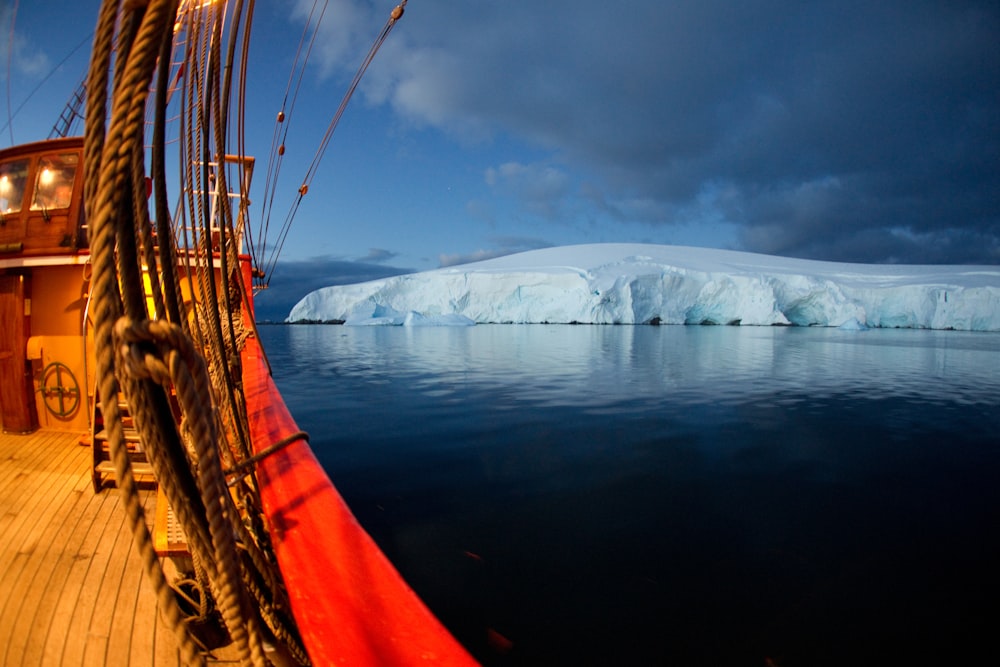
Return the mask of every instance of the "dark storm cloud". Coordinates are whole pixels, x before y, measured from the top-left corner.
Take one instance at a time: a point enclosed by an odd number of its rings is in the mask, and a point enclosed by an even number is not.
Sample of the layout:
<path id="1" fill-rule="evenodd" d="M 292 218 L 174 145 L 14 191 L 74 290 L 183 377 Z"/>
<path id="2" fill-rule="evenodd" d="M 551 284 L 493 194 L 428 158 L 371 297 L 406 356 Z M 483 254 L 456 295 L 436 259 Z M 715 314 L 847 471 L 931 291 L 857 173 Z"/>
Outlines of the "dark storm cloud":
<path id="1" fill-rule="evenodd" d="M 411 7 L 364 89 L 371 101 L 386 101 L 411 122 L 437 127 L 463 140 L 484 140 L 502 131 L 547 149 L 568 170 L 583 169 L 593 176 L 578 197 L 605 203 L 608 210 L 659 226 L 721 218 L 738 225 L 745 249 L 805 257 L 867 261 L 999 262 L 1000 250 L 1000 6 L 995 2 L 848 1 L 766 2 L 640 0 L 624 4 L 583 0 L 511 0 L 497 4 L 452 0 Z M 523 181 L 532 166 L 516 165 L 526 204 L 543 215 L 561 210 L 567 187 L 528 188 Z M 556 163 L 541 175 L 562 173 Z"/>
<path id="2" fill-rule="evenodd" d="M 278 262 L 271 277 L 270 286 L 255 296 L 255 313 L 258 321 L 283 321 L 295 304 L 310 292 L 327 286 L 359 283 L 409 272 L 413 270 L 386 266 L 368 261 L 351 261 L 328 257 L 318 257 L 305 260 Z"/>

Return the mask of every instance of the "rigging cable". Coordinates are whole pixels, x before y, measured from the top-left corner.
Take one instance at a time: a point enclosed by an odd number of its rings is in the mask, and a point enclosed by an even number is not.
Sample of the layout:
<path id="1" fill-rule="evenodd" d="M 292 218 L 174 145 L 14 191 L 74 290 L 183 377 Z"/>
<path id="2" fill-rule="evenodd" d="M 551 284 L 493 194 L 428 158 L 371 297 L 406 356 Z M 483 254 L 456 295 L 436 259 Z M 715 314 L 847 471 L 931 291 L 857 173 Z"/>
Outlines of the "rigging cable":
<path id="1" fill-rule="evenodd" d="M 18 5 L 18 0 L 14 1 L 8 43 L 8 53 L 6 78 L 7 100 L 7 121 L 0 127 L 0 131 L 9 130 L 11 144 L 14 145 L 13 128 L 13 120 L 23 109 L 34 96 L 56 73 L 69 60 L 82 48 L 93 40 L 94 33 L 92 32 L 75 45 L 46 75 L 39 80 L 15 109 L 11 108 L 12 95 L 11 91 L 15 38 L 15 22 Z M 84 102 L 80 98 L 81 90 L 85 90 L 86 75 L 85 74 L 67 104 L 62 116 L 67 117 L 65 129 L 57 131 L 58 125 L 54 127 L 48 138 L 52 138 L 56 136 L 68 136 L 74 122 L 83 117 L 79 110 Z"/>
<path id="2" fill-rule="evenodd" d="M 10 34 L 8 41 L 8 55 L 6 83 L 7 91 L 7 107 L 8 117 L 7 128 L 9 128 L 11 146 L 14 142 L 13 131 L 12 126 L 13 114 L 11 110 L 11 78 L 15 36 L 16 15 L 19 3 L 19 0 L 14 0 L 11 12 Z"/>
<path id="3" fill-rule="evenodd" d="M 10 143 L 14 144 L 14 119 L 49 79 L 51 79 L 60 68 L 82 48 L 91 41 L 94 36 L 93 32 L 82 39 L 44 76 L 40 79 L 15 109 L 11 110 L 10 103 L 13 98 L 10 87 L 13 72 L 14 50 L 14 28 L 18 2 L 15 0 L 10 25 L 10 34 L 7 46 L 7 122 L 0 128 L 0 132 L 10 130 Z M 78 100 L 81 90 L 85 88 L 86 74 L 66 104 L 66 108 L 63 112 L 63 116 L 70 112 L 66 130 L 62 132 L 56 132 L 55 126 L 49 135 L 49 139 L 57 135 L 64 137 L 69 135 L 69 126 L 75 121 L 82 117 L 78 110 L 84 103 Z"/>
<path id="4" fill-rule="evenodd" d="M 270 217 L 277 188 L 278 178 L 285 151 L 285 144 L 290 127 L 290 123 L 309 59 L 319 34 L 319 27 L 322 23 L 329 1 L 325 0 L 317 20 L 313 20 L 319 0 L 315 0 L 301 36 L 281 106 L 275 120 L 275 127 L 268 162 L 268 172 L 266 176 L 260 228 L 260 245 L 259 254 L 253 244 L 252 239 L 248 238 L 248 245 L 256 266 L 260 267 L 266 251 L 266 241 L 270 223 Z M 303 58 L 302 54 L 303 46 L 312 26 L 312 33 Z M 292 90 L 291 105 L 288 104 L 290 90 Z M 295 80 L 294 91 L 291 85 Z"/>
<path id="5" fill-rule="evenodd" d="M 291 223 L 301 203 L 303 197 L 307 194 L 320 162 L 327 148 L 333 132 L 336 128 L 349 102 L 366 71 L 398 20 L 402 17 L 408 0 L 403 0 L 391 11 L 390 16 L 355 75 L 332 119 L 308 169 L 294 201 L 279 232 L 275 247 L 263 267 L 265 275 L 264 282 L 265 287 L 269 284 L 270 278 L 290 229 Z"/>

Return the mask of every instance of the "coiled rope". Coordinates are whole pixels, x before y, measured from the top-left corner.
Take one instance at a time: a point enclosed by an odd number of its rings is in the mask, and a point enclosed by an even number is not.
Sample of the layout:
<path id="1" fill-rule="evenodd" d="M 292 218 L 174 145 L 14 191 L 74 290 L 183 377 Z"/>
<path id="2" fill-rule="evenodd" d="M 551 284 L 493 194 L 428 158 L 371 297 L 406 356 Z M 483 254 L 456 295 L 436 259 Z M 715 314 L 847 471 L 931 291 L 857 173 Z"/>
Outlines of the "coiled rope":
<path id="1" fill-rule="evenodd" d="M 123 129 L 127 121 L 127 95 L 123 93 L 116 99 L 111 120 L 111 130 L 105 127 L 109 70 L 112 62 L 112 47 L 119 10 L 116 3 L 110 0 L 102 4 L 88 79 L 89 94 L 85 140 L 85 208 L 91 231 L 90 243 L 94 272 L 91 285 L 95 295 L 93 312 L 96 337 L 96 360 L 99 391 L 103 397 L 116 397 L 120 390 L 114 371 L 113 350 L 105 342 L 110 342 L 112 325 L 122 311 L 115 264 L 115 251 L 119 222 L 123 209 L 120 196 L 128 174 L 120 166 L 119 150 L 126 153 L 128 148 Z M 110 449 L 127 514 L 147 575 L 151 578 L 166 619 L 178 636 L 182 658 L 186 664 L 204 664 L 195 642 L 184 630 L 182 617 L 155 553 L 138 496 L 125 442 L 120 411 L 115 400 L 106 400 L 104 408 Z M 151 4 L 147 12 L 130 11 L 122 15 L 122 35 L 131 34 L 138 17 L 151 23 L 176 11 L 176 2 L 162 0 Z M 135 52 L 118 52 L 118 72 L 124 70 L 120 63 Z M 144 64 L 135 59 L 131 68 L 141 73 Z"/>
<path id="2" fill-rule="evenodd" d="M 205 595 L 219 611 L 241 664 L 265 665 L 264 641 L 278 639 L 292 658 L 308 665 L 259 514 L 253 470 L 228 487 L 222 466 L 244 470 L 249 454 L 245 410 L 239 387 L 238 347 L 246 334 L 238 324 L 248 298 L 235 279 L 237 260 L 233 217 L 228 197 L 216 197 L 217 216 L 212 216 L 211 193 L 228 192 L 224 170 L 217 169 L 212 183 L 209 166 L 211 154 L 225 155 L 228 112 L 229 66 L 221 63 L 225 9 L 221 6 L 187 10 L 184 15 L 191 85 L 185 87 L 181 175 L 187 204 L 172 225 L 167 218 L 162 129 L 154 128 L 153 173 L 157 227 L 155 239 L 145 200 L 146 175 L 143 129 L 148 102 L 161 125 L 166 96 L 161 87 L 151 103 L 148 90 L 159 58 L 161 67 L 178 14 L 179 0 L 105 0 L 101 8 L 89 72 L 85 140 L 85 208 L 91 232 L 93 312 L 98 383 L 112 457 L 132 532 L 165 617 L 177 634 L 184 664 L 204 664 L 202 649 L 190 629 L 154 550 L 131 468 L 117 396 L 123 392 L 155 475 L 185 532 Z M 250 19 L 251 9 L 237 1 L 228 38 L 237 39 Z M 152 279 L 154 312 L 148 312 L 142 285 L 144 274 Z M 220 230 L 218 268 L 215 264 L 212 229 Z M 186 225 L 190 222 L 200 243 L 188 243 Z M 185 300 L 179 265 L 183 264 L 189 301 Z M 158 261 L 164 280 L 154 280 Z"/>

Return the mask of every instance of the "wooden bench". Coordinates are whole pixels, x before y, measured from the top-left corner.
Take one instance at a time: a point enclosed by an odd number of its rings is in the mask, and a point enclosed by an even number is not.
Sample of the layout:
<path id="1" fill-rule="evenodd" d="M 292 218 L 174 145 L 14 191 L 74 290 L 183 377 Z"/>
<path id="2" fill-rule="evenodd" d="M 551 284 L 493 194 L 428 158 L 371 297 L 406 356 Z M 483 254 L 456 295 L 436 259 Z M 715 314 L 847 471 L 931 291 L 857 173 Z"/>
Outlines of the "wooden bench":
<path id="1" fill-rule="evenodd" d="M 161 557 L 190 557 L 186 539 L 181 526 L 177 520 L 161 486 L 158 486 L 156 504 L 153 535 L 155 552 Z"/>

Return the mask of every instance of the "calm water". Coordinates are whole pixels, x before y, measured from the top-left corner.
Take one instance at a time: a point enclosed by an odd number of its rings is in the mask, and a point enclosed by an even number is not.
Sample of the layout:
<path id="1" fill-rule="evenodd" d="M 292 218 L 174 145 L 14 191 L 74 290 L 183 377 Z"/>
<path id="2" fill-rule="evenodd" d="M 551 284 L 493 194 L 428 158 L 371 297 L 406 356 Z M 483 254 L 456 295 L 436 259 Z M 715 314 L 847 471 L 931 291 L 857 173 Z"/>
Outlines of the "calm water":
<path id="1" fill-rule="evenodd" d="M 285 399 L 329 473 L 365 527 L 427 603 L 479 660 L 496 665 L 670 664 L 737 665 L 950 664 L 988 646 L 1000 620 L 1000 335 L 900 330 L 847 331 L 797 328 L 507 325 L 430 329 L 271 325 L 260 332 Z"/>

